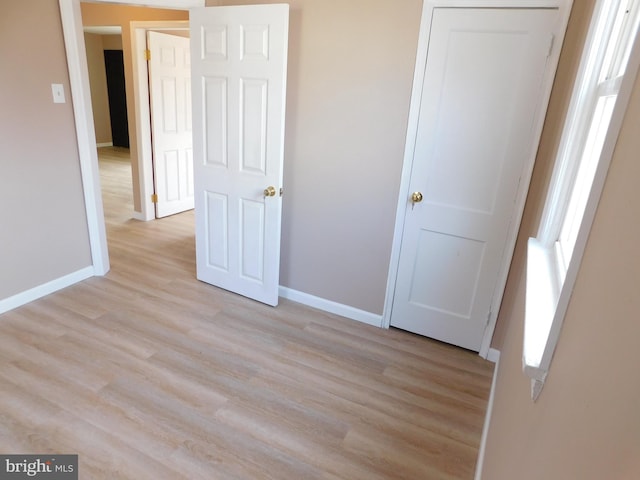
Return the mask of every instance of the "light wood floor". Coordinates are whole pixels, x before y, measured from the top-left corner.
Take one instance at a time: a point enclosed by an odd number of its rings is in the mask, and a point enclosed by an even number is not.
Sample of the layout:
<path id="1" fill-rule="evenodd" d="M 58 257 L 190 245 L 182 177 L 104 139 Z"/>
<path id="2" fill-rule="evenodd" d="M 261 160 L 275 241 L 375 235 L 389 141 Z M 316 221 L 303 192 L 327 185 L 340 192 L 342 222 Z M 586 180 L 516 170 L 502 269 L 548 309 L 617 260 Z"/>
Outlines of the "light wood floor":
<path id="1" fill-rule="evenodd" d="M 101 149 L 103 186 L 112 270 L 105 278 L 93 278 L 0 316 L 0 453 L 78 453 L 81 479 L 347 479 L 472 479 L 492 375 L 492 365 L 472 353 L 397 330 L 381 330 L 283 300 L 277 308 L 267 307 L 195 281 L 193 215 L 188 213 L 146 223 L 129 220 L 131 204 L 126 150 Z"/>

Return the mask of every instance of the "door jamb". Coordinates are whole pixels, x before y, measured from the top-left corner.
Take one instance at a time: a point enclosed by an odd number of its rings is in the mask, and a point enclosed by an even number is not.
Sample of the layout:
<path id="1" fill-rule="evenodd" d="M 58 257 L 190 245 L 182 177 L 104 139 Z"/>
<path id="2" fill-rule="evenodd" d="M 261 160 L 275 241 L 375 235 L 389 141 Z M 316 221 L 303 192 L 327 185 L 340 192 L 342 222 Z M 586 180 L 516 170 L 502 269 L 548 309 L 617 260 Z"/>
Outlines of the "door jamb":
<path id="1" fill-rule="evenodd" d="M 75 123 L 78 151 L 86 212 L 94 275 L 105 275 L 110 269 L 106 235 L 106 230 L 101 193 L 94 125 L 90 93 L 86 52 L 79 0 L 59 0 L 59 6 L 66 53 Z"/>
<path id="2" fill-rule="evenodd" d="M 556 41 L 548 61 L 547 65 L 557 65 L 552 69 L 547 69 L 543 82 L 540 106 L 544 107 L 541 111 L 545 112 L 549 99 L 573 0 L 528 0 L 524 1 L 508 0 L 425 0 L 422 13 L 411 99 L 401 178 L 384 307 L 382 319 L 382 328 L 389 328 L 396 286 L 406 211 L 409 205 L 409 187 L 413 161 L 413 155 L 417 137 L 419 114 L 432 18 L 435 8 L 513 8 L 517 2 L 517 8 L 558 8 L 559 16 L 554 31 Z M 523 167 L 514 210 L 515 217 L 510 224 L 501 267 L 492 299 L 492 307 L 484 333 L 479 353 L 480 357 L 487 358 L 496 324 L 514 250 L 528 191 L 540 137 L 545 118 L 538 113 L 534 125 L 535 141 L 528 159 Z"/>

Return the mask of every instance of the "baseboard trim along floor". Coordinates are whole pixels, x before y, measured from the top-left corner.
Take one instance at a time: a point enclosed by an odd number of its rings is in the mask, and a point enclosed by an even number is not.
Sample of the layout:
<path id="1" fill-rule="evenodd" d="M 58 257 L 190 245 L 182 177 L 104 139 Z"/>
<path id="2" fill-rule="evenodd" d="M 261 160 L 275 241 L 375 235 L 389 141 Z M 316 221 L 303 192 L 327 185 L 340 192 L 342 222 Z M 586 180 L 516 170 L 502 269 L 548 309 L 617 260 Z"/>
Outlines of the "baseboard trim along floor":
<path id="1" fill-rule="evenodd" d="M 349 306 L 318 297 L 286 287 L 279 286 L 279 296 L 305 305 L 314 308 L 374 326 L 382 327 L 382 315 L 378 315 Z"/>
<path id="2" fill-rule="evenodd" d="M 94 274 L 94 268 L 91 266 L 85 268 L 30 289 L 22 292 L 0 301 L 0 314 L 7 312 L 62 289 L 93 276 Z"/>

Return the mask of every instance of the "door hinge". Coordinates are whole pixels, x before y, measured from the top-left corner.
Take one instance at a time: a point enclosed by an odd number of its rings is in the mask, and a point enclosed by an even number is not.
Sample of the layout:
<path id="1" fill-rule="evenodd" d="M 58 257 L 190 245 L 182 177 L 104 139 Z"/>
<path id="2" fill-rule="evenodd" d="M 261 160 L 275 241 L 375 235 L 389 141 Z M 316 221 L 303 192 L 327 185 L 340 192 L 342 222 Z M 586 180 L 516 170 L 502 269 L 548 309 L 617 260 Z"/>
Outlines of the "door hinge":
<path id="1" fill-rule="evenodd" d="M 158 196 L 157 194 L 153 194 L 152 193 L 151 198 L 152 203 L 157 204 L 158 202 Z"/>
<path id="2" fill-rule="evenodd" d="M 490 308 L 488 313 L 487 316 L 485 327 L 489 325 L 492 313 L 492 308 Z"/>
<path id="3" fill-rule="evenodd" d="M 144 53 L 145 57 L 146 60 L 149 61 L 151 60 L 151 51 L 149 49 L 145 49 Z"/>
<path id="4" fill-rule="evenodd" d="M 552 34 L 550 36 L 548 52 L 547 53 L 547 58 L 550 57 L 553 50 L 554 45 L 555 41 L 555 36 L 556 35 Z"/>

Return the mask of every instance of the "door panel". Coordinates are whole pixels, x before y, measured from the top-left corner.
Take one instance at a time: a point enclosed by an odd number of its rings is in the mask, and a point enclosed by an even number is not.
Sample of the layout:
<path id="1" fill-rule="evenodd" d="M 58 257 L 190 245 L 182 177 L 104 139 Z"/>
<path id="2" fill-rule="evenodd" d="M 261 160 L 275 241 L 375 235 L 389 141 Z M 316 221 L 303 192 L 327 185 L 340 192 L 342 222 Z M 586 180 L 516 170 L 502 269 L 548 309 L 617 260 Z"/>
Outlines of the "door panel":
<path id="1" fill-rule="evenodd" d="M 227 167 L 228 156 L 227 147 L 227 81 L 223 78 L 204 78 L 204 109 L 207 127 L 208 127 L 204 133 L 207 147 L 205 154 L 205 160 L 208 165 L 213 166 Z"/>
<path id="2" fill-rule="evenodd" d="M 282 200 L 279 195 L 265 196 L 265 189 L 271 185 L 277 193 L 282 186 L 285 100 L 288 30 L 288 5 L 260 5 L 191 9 L 194 127 L 194 151 L 197 275 L 198 279 L 274 306 L 278 301 L 281 215 Z"/>
<path id="3" fill-rule="evenodd" d="M 147 45 L 150 52 L 149 73 L 151 117 L 155 192 L 157 196 L 156 209 L 156 217 L 160 218 L 194 208 L 191 91 L 190 53 L 190 39 L 151 31 L 147 35 Z"/>
<path id="4" fill-rule="evenodd" d="M 421 191 L 424 200 L 414 204 L 408 199 L 391 321 L 391 325 L 477 351 L 481 344 L 502 262 L 511 219 L 514 215 L 520 175 L 534 148 L 535 137 L 533 127 L 541 102 L 542 84 L 557 14 L 555 9 L 527 9 L 435 8 L 433 17 L 420 108 L 409 194 Z"/>
<path id="5" fill-rule="evenodd" d="M 264 175 L 266 164 L 266 126 L 267 106 L 266 101 L 267 81 L 263 79 L 258 80 L 249 79 L 241 81 L 241 143 L 240 162 L 242 171 Z"/>

